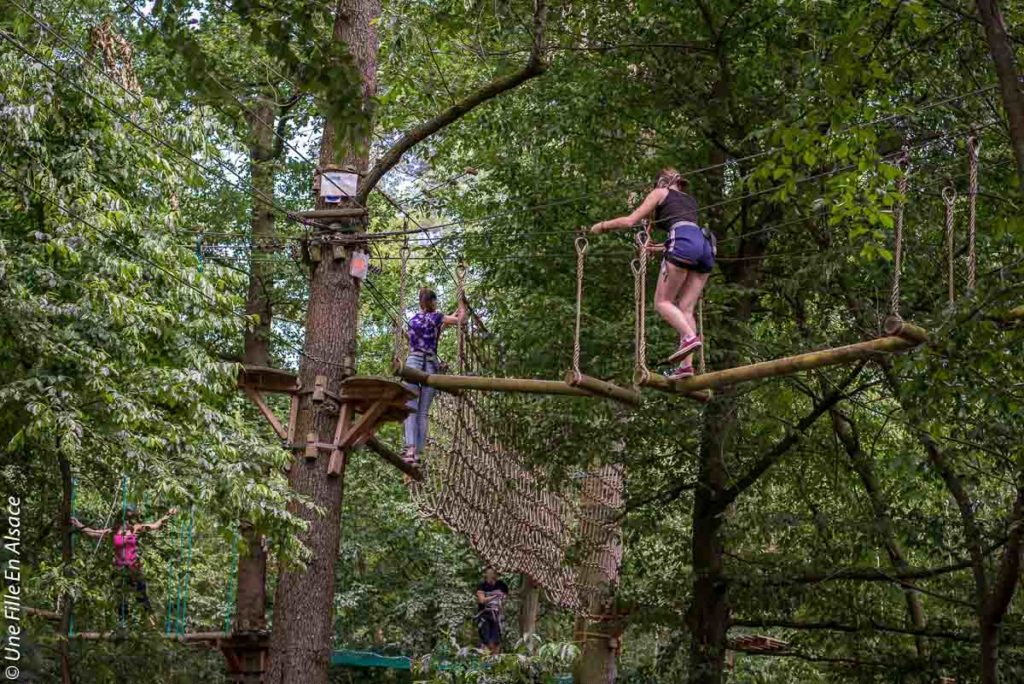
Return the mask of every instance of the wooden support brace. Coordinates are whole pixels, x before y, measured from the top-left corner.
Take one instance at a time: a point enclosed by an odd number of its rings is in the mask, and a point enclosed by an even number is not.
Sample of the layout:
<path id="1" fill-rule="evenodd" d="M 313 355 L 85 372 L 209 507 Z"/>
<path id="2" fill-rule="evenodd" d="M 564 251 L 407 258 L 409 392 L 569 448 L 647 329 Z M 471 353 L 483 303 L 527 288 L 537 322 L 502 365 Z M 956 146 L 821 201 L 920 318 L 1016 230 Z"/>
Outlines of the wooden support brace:
<path id="1" fill-rule="evenodd" d="M 319 451 L 319 447 L 318 438 L 316 433 L 311 432 L 307 433 L 305 449 L 305 457 L 307 461 L 314 460 L 317 458 Z"/>
<path id="2" fill-rule="evenodd" d="M 256 405 L 264 417 L 270 424 L 274 430 L 281 439 L 288 439 L 288 432 L 284 429 L 274 413 L 265 402 L 259 391 L 250 386 L 245 386 L 243 389 L 247 395 Z"/>
<path id="3" fill-rule="evenodd" d="M 635 390 L 627 389 L 606 381 L 586 375 L 577 376 L 573 371 L 567 371 L 565 381 L 567 385 L 583 389 L 592 394 L 612 399 L 631 406 L 637 406 L 640 402 L 640 393 Z"/>
<path id="4" fill-rule="evenodd" d="M 339 260 L 343 260 L 347 258 L 347 250 L 345 246 L 337 243 L 332 243 L 332 258 L 337 261 Z"/>
<path id="5" fill-rule="evenodd" d="M 312 402 L 320 402 L 324 401 L 327 384 L 327 377 L 322 375 L 316 375 L 314 383 L 314 387 L 312 395 Z"/>
<path id="6" fill-rule="evenodd" d="M 379 399 L 372 404 L 368 410 L 363 413 L 351 428 L 347 430 L 337 445 L 338 448 L 343 450 L 355 445 L 358 440 L 365 435 L 372 434 L 381 415 L 388 409 L 393 396 Z"/>
<path id="7" fill-rule="evenodd" d="M 333 440 L 333 449 L 329 459 L 327 472 L 329 476 L 341 476 L 344 472 L 346 461 L 346 455 L 344 450 L 340 448 L 344 433 L 348 431 L 352 418 L 353 409 L 350 402 L 343 403 L 339 412 L 339 416 Z"/>

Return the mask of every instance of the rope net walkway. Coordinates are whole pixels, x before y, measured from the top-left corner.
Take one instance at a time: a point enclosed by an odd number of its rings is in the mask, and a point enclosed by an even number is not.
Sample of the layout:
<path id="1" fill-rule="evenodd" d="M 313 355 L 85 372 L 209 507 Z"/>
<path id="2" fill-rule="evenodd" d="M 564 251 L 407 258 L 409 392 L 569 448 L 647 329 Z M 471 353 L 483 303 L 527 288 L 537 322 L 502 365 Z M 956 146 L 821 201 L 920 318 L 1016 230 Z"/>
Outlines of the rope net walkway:
<path id="1" fill-rule="evenodd" d="M 587 613 L 588 597 L 617 584 L 622 555 L 621 536 L 615 521 L 623 503 L 624 472 L 620 466 L 606 464 L 555 488 L 535 475 L 525 457 L 526 441 L 519 423 L 516 399 L 507 395 L 464 392 L 458 395 L 438 393 L 431 411 L 430 441 L 425 456 L 425 480 L 411 483 L 413 495 L 423 515 L 435 518 L 466 538 L 483 559 L 503 573 L 525 573 L 544 588 L 551 602 L 580 614 Z M 477 333 L 480 327 L 471 320 L 459 341 L 459 374 L 497 365 L 485 362 L 488 345 Z"/>

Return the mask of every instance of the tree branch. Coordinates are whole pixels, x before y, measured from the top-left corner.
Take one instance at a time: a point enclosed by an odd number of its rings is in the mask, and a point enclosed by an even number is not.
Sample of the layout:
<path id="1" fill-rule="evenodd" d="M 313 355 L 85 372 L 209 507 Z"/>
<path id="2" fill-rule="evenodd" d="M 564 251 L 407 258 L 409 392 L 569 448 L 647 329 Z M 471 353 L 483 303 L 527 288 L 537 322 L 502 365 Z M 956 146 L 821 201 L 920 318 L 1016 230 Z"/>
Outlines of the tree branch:
<path id="1" fill-rule="evenodd" d="M 846 388 L 854 381 L 864 367 L 865 362 L 860 362 L 854 370 L 814 407 L 812 411 L 798 422 L 794 429 L 790 432 L 771 449 L 759 458 L 744 476 L 723 492 L 715 503 L 716 510 L 722 511 L 744 491 L 751 486 L 786 453 L 802 439 L 803 435 L 817 420 L 820 416 L 826 413 L 844 397 Z"/>
<path id="2" fill-rule="evenodd" d="M 291 117 L 291 109 L 298 103 L 301 98 L 301 94 L 295 94 L 279 107 L 278 118 L 275 133 L 275 139 L 272 152 L 272 160 L 280 160 L 284 152 L 284 147 L 286 143 L 287 122 Z"/>
<path id="3" fill-rule="evenodd" d="M 363 179 L 358 196 L 359 203 L 365 203 L 366 198 L 385 174 L 399 162 L 404 154 L 421 142 L 464 116 L 480 105 L 545 72 L 547 65 L 543 57 L 544 49 L 544 27 L 546 19 L 546 0 L 534 0 L 533 29 L 533 42 L 526 64 L 516 72 L 497 78 L 462 100 L 454 104 L 431 119 L 420 124 L 402 136 L 378 161 Z"/>

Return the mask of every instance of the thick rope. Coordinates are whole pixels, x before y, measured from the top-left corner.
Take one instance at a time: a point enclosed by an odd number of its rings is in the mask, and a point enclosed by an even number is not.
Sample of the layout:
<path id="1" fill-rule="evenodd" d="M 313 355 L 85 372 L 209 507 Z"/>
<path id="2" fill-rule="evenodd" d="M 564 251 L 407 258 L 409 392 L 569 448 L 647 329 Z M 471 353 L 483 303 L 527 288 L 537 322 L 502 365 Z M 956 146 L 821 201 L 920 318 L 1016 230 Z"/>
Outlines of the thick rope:
<path id="1" fill-rule="evenodd" d="M 697 305 L 697 334 L 702 343 L 699 349 L 698 356 L 698 373 L 703 375 L 706 371 L 706 360 L 705 356 L 706 340 L 704 334 L 703 311 L 703 304 L 704 298 L 702 293 Z"/>
<path id="2" fill-rule="evenodd" d="M 646 278 L 648 254 L 648 248 L 650 240 L 650 223 L 648 222 L 645 230 L 637 233 L 636 238 L 638 255 L 631 265 L 634 275 L 635 315 L 635 376 L 641 385 L 646 383 L 650 377 L 646 354 Z"/>
<path id="3" fill-rule="evenodd" d="M 947 261 L 948 300 L 951 305 L 955 302 L 954 267 L 955 258 L 954 251 L 954 206 L 956 199 L 956 190 L 950 186 L 948 186 L 941 192 L 945 203 L 945 242 Z"/>
<path id="4" fill-rule="evenodd" d="M 406 339 L 402 324 L 405 315 L 407 278 L 407 269 L 409 254 L 408 238 L 406 238 L 399 252 L 400 258 L 400 271 L 398 305 L 400 316 L 394 321 L 394 339 L 393 362 L 396 367 L 403 363 Z"/>
<path id="5" fill-rule="evenodd" d="M 890 316 L 900 320 L 901 281 L 904 241 L 903 233 L 905 212 L 906 196 L 908 185 L 909 170 L 908 155 L 906 148 L 904 148 L 899 164 L 901 172 L 898 182 L 898 189 L 899 197 L 896 209 L 894 231 L 894 249 L 892 283 L 890 299 Z"/>
<path id="6" fill-rule="evenodd" d="M 465 374 L 467 369 L 466 326 L 461 323 L 458 328 L 458 366 L 459 374 Z M 465 283 L 466 267 L 464 263 L 460 262 L 456 268 L 456 298 L 458 307 L 463 307 L 465 299 Z"/>
<path id="7" fill-rule="evenodd" d="M 581 349 L 580 339 L 581 335 L 581 321 L 585 257 L 588 247 L 588 240 L 583 235 L 576 237 L 575 244 L 577 255 L 577 274 L 576 295 L 575 328 L 573 352 L 573 377 L 578 381 L 582 376 L 580 365 Z"/>
<path id="8" fill-rule="evenodd" d="M 968 296 L 975 290 L 976 284 L 977 261 L 976 250 L 976 215 L 978 188 L 978 159 L 980 144 L 975 136 L 968 138 L 969 168 L 969 206 L 968 229 L 968 256 L 967 290 Z"/>

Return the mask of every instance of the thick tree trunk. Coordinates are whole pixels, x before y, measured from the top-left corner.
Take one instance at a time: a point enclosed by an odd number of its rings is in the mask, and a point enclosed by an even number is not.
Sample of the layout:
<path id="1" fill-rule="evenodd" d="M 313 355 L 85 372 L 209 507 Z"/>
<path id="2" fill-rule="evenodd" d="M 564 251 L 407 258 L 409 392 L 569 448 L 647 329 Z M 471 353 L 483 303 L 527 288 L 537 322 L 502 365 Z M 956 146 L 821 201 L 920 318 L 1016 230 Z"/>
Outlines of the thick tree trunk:
<path id="1" fill-rule="evenodd" d="M 621 538 L 617 518 L 621 509 L 624 478 L 621 466 L 604 466 L 591 473 L 584 481 L 581 494 L 582 536 L 586 547 L 580 573 L 580 582 L 588 617 L 578 617 L 576 625 L 576 640 L 581 643 L 581 656 L 574 673 L 574 681 L 578 684 L 614 684 L 617 677 L 617 658 L 622 625 L 614 609 L 615 590 L 617 586 L 621 556 Z"/>
<path id="2" fill-rule="evenodd" d="M 250 274 L 246 303 L 246 314 L 257 317 L 256 323 L 246 331 L 244 341 L 244 363 L 262 366 L 271 366 L 269 344 L 272 321 L 272 302 L 273 278 L 272 265 L 259 257 L 270 248 L 274 230 L 274 211 L 271 205 L 274 196 L 275 162 L 274 154 L 275 142 L 274 136 L 276 107 L 270 98 L 259 98 L 248 114 L 252 207 L 250 220 L 251 240 L 250 255 L 257 257 L 250 260 Z M 234 630 L 243 632 L 264 630 L 266 626 L 266 572 L 267 556 L 262 537 L 254 532 L 252 525 L 243 521 L 240 525 L 240 534 L 245 543 L 245 549 L 238 559 Z"/>
<path id="3" fill-rule="evenodd" d="M 271 666 L 266 680 L 272 684 L 323 684 L 327 683 L 333 628 L 333 605 L 335 569 L 340 540 L 340 516 L 344 474 L 332 478 L 326 473 L 330 453 L 322 450 L 314 461 L 299 456 L 293 461 L 289 476 L 291 487 L 320 510 L 315 513 L 309 506 L 292 505 L 292 512 L 306 520 L 309 526 L 299 537 L 311 554 L 304 570 L 282 569 L 279 579 L 274 603 L 274 622 L 270 648 Z M 299 375 L 303 387 L 313 387 L 317 375 L 327 377 L 327 389 L 337 392 L 342 379 L 353 372 L 357 336 L 360 281 L 350 276 L 348 259 L 333 260 L 328 252 L 323 260 L 313 263 L 306 328 L 307 332 Z M 369 104 L 376 91 L 377 38 L 375 24 L 380 12 L 379 0 L 338 0 L 333 38 L 347 45 L 363 80 L 364 106 Z M 300 404 L 296 435 L 316 434 L 318 441 L 331 442 L 338 417 L 336 405 L 331 411 L 330 402 L 311 403 L 307 394 Z M 320 163 L 355 166 L 361 173 L 366 169 L 369 140 L 352 140 L 354 150 L 339 159 L 335 152 L 335 132 L 329 123 L 322 136 Z M 349 227 L 364 231 L 366 218 Z"/>
<path id="4" fill-rule="evenodd" d="M 525 639 L 536 632 L 536 625 L 538 617 L 540 602 L 540 585 L 524 572 L 522 576 L 522 585 L 519 606 L 519 629 L 521 637 Z"/>
<path id="5" fill-rule="evenodd" d="M 61 478 L 62 494 L 59 523 L 57 527 L 60 531 L 62 563 L 65 572 L 68 572 L 73 561 L 73 542 L 71 520 L 72 510 L 73 482 L 70 464 L 66 457 L 62 454 L 57 457 Z M 72 684 L 72 679 L 68 636 L 70 631 L 74 605 L 70 594 L 66 594 L 61 597 L 61 604 L 59 634 L 65 637 L 59 641 L 59 648 L 61 667 L 61 678 L 62 684 Z"/>
<path id="6" fill-rule="evenodd" d="M 831 412 L 834 432 L 842 443 L 849 457 L 851 466 L 860 479 L 871 505 L 879 539 L 885 548 L 891 563 L 897 570 L 909 567 L 903 551 L 894 534 L 889 509 L 880 485 L 877 479 L 869 456 L 863 452 L 857 431 L 851 420 L 835 409 Z M 915 590 L 907 588 L 904 592 L 908 615 L 912 627 L 918 630 L 924 630 L 927 625 L 922 604 Z M 927 656 L 927 646 L 924 636 L 916 635 L 915 639 L 916 649 L 919 656 Z"/>
<path id="7" fill-rule="evenodd" d="M 1024 98 L 1012 43 L 1006 31 L 997 0 L 976 0 L 976 4 L 999 82 L 1003 104 L 1007 115 L 1011 142 L 1015 157 L 1018 177 L 1024 189 Z"/>
<path id="8" fill-rule="evenodd" d="M 691 636 L 689 681 L 693 684 L 722 684 L 724 672 L 726 649 L 726 638 L 730 616 L 730 608 L 727 598 L 727 584 L 723 567 L 724 544 L 722 539 L 723 513 L 718 503 L 727 485 L 723 456 L 726 446 L 726 430 L 734 423 L 733 400 L 727 397 L 712 402 L 705 410 L 700 451 L 699 487 L 695 489 L 692 519 L 692 538 L 693 598 L 687 617 Z"/>

